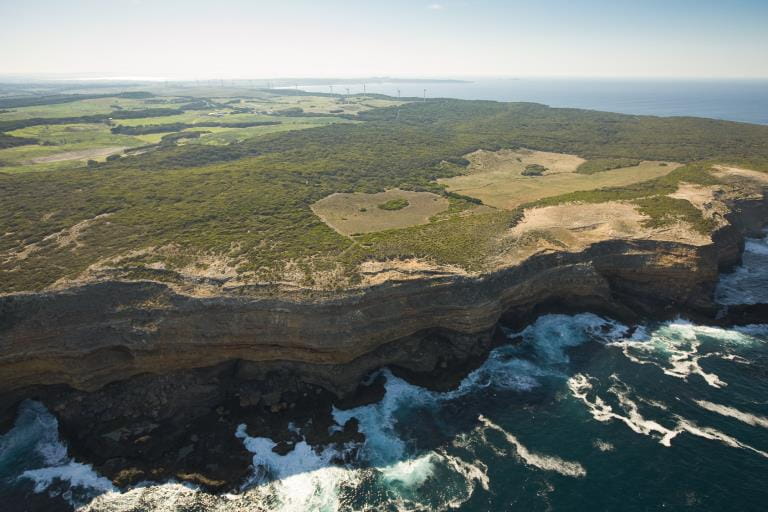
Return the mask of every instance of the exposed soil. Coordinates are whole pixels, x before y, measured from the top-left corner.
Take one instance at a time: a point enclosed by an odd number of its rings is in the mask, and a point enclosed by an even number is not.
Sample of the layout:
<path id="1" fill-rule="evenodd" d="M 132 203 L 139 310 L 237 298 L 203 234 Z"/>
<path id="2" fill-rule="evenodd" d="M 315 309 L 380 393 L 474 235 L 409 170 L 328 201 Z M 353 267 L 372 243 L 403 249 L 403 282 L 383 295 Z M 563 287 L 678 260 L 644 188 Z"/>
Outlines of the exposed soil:
<path id="1" fill-rule="evenodd" d="M 351 235 L 357 233 L 367 233 L 411 226 L 428 223 L 431 217 L 447 209 L 448 200 L 436 194 L 394 189 L 375 194 L 355 193 L 335 193 L 313 204 L 312 209 L 324 222 L 343 235 Z M 398 199 L 406 199 L 409 204 L 403 208 L 395 210 L 381 209 L 379 205 Z"/>
<path id="2" fill-rule="evenodd" d="M 34 164 L 58 162 L 65 161 L 76 160 L 97 159 L 104 158 L 113 154 L 120 153 L 128 148 L 125 147 L 108 147 L 106 148 L 99 148 L 66 152 L 58 153 L 47 156 L 33 158 L 28 163 Z"/>

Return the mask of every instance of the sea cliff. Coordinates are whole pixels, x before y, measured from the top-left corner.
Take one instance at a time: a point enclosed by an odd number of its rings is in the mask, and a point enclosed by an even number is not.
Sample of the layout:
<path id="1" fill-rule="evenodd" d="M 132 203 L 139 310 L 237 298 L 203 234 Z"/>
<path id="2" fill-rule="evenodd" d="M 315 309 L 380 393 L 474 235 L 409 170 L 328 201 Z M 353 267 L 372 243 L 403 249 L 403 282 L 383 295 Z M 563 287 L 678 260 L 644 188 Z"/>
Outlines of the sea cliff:
<path id="1" fill-rule="evenodd" d="M 38 398 L 57 415 L 63 435 L 76 458 L 90 463 L 120 486 L 148 479 L 175 477 L 216 489 L 234 489 L 249 470 L 250 458 L 234 436 L 222 436 L 247 420 L 251 430 L 280 440 L 289 421 L 314 422 L 307 439 L 319 444 L 359 437 L 354 422 L 329 435 L 330 406 L 344 407 L 375 399 L 382 392 L 376 382 L 365 380 L 374 370 L 387 366 L 408 379 L 437 389 L 450 388 L 498 343 L 507 340 L 498 323 L 516 327 L 545 312 L 591 310 L 630 322 L 645 317 L 663 318 L 684 314 L 716 323 L 719 308 L 712 299 L 719 272 L 739 262 L 745 236 L 759 232 L 768 218 L 768 201 L 763 188 L 715 193 L 716 200 L 706 206 L 718 216 L 718 226 L 704 242 L 653 235 L 644 239 L 610 237 L 568 250 L 544 249 L 518 261 L 478 275 L 426 274 L 415 278 L 394 279 L 344 292 L 256 294 L 252 290 L 232 288 L 207 296 L 187 294 L 165 283 L 102 281 L 47 292 L 9 294 L 0 297 L 0 416 L 8 427 L 20 400 Z M 231 425 L 231 430 L 206 428 L 213 423 Z"/>

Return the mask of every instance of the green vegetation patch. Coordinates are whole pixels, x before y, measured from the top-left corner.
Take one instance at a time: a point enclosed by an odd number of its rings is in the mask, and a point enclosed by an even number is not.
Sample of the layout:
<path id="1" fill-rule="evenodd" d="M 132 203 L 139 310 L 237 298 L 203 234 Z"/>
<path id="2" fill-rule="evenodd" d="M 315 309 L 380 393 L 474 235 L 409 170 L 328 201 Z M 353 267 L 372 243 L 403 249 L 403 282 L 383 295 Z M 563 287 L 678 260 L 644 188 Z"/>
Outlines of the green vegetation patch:
<path id="1" fill-rule="evenodd" d="M 33 144 L 37 144 L 38 142 L 36 139 L 24 137 L 19 137 L 8 135 L 4 133 L 0 133 L 0 149 L 4 149 L 9 148 Z"/>
<path id="2" fill-rule="evenodd" d="M 521 174 L 524 176 L 542 176 L 548 169 L 542 165 L 538 164 L 527 164 Z"/>
<path id="3" fill-rule="evenodd" d="M 462 216 L 455 215 L 424 225 L 401 229 L 363 235 L 355 238 L 357 245 L 344 254 L 344 260 L 355 265 L 367 259 L 377 260 L 419 258 L 428 260 L 438 264 L 456 265 L 471 271 L 480 271 L 487 268 L 489 260 L 498 253 L 499 241 L 502 235 L 514 221 L 515 216 L 512 212 L 492 211 Z"/>
<path id="4" fill-rule="evenodd" d="M 582 174 L 592 174 L 611 170 L 639 166 L 642 160 L 627 158 L 601 158 L 587 161 L 582 164 L 577 168 L 576 172 Z"/>
<path id="5" fill-rule="evenodd" d="M 649 218 L 642 223 L 649 227 L 663 227 L 682 221 L 692 226 L 695 230 L 703 235 L 709 235 L 716 226 L 714 221 L 703 216 L 701 211 L 688 201 L 684 199 L 661 196 L 648 197 L 634 201 L 638 206 L 638 211 Z"/>
<path id="6" fill-rule="evenodd" d="M 141 135 L 180 131 L 190 128 L 212 127 L 233 128 L 245 128 L 257 126 L 269 126 L 281 124 L 281 121 L 256 121 L 234 122 L 222 122 L 206 121 L 208 122 L 186 123 L 173 123 L 165 124 L 145 125 L 127 126 L 121 125 L 111 128 L 111 133 L 115 134 L 134 135 Z"/>
<path id="7" fill-rule="evenodd" d="M 115 97 L 120 98 L 141 99 L 153 97 L 152 93 L 136 91 L 138 92 L 126 92 L 118 94 L 114 94 L 110 93 L 106 94 L 57 94 L 42 96 L 34 96 L 18 98 L 0 98 L 0 108 L 14 108 L 34 106 L 51 105 L 76 102 L 89 99 L 106 98 Z"/>
<path id="8" fill-rule="evenodd" d="M 410 205 L 409 200 L 402 198 L 397 198 L 385 202 L 378 205 L 378 208 L 384 210 L 393 211 L 400 210 Z"/>

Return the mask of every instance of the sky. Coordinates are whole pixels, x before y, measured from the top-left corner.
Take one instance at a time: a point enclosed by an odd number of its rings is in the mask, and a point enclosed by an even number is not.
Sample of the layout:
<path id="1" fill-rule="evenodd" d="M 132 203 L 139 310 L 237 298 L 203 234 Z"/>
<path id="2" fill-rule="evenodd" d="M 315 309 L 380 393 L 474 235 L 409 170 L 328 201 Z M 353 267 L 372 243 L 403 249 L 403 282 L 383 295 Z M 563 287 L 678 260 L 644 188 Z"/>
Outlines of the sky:
<path id="1" fill-rule="evenodd" d="M 434 0 L 267 0 L 0 0 L 0 75 L 78 76 L 87 73 L 97 76 L 140 76 L 179 79 L 297 77 L 353 77 L 376 76 L 417 77 L 522 76 L 768 78 L 768 0 Z"/>

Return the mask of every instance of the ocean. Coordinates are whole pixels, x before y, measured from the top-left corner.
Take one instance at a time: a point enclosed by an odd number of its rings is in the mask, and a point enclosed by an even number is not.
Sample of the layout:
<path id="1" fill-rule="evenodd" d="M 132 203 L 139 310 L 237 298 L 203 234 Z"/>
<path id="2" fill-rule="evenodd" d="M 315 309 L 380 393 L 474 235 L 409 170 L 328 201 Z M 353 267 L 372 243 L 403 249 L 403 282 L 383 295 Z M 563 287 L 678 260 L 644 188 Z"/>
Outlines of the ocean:
<path id="1" fill-rule="evenodd" d="M 274 453 L 272 439 L 249 437 L 244 424 L 233 433 L 253 455 L 253 474 L 239 494 L 216 496 L 176 482 L 147 483 L 122 492 L 88 466 L 68 456 L 66 442 L 58 437 L 56 418 L 38 402 L 24 402 L 14 428 L 0 438 L 0 496 L 19 486 L 43 496 L 59 496 L 81 511 L 353 511 L 494 510 L 549 511 L 620 510 L 765 511 L 768 496 L 768 324 L 721 328 L 698 325 L 684 319 L 630 326 L 591 313 L 572 315 L 545 315 L 518 333 L 507 329 L 509 340 L 523 340 L 500 346 L 452 392 L 437 393 L 409 384 L 384 369 L 387 393 L 379 403 L 333 412 L 339 426 L 354 416 L 367 439 L 364 444 L 314 450 L 302 441 L 284 456 Z M 758 285 L 768 277 L 768 236 L 748 241 L 743 265 L 720 279 L 717 295 L 724 304 L 768 302 L 768 287 Z M 358 456 L 345 465 L 337 462 L 355 449 Z"/>
<path id="2" fill-rule="evenodd" d="M 590 79 L 552 78 L 467 78 L 468 82 L 426 83 L 365 83 L 366 92 L 398 96 L 398 89 L 403 97 L 423 97 L 425 88 L 427 98 L 442 97 L 464 99 L 535 102 L 557 107 L 566 107 L 642 115 L 669 116 L 693 116 L 761 124 L 768 124 L 768 80 L 712 80 Z M 332 87 L 334 93 L 363 93 L 363 84 L 339 84 Z M 330 92 L 330 86 L 299 86 L 299 89 L 315 92 Z"/>

